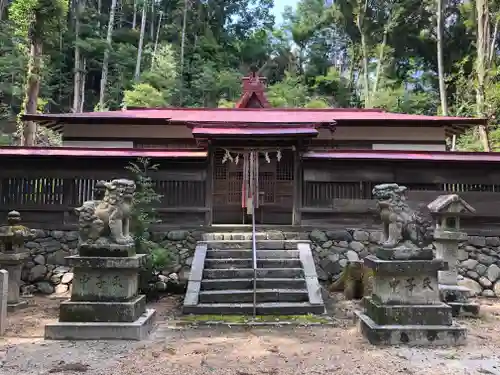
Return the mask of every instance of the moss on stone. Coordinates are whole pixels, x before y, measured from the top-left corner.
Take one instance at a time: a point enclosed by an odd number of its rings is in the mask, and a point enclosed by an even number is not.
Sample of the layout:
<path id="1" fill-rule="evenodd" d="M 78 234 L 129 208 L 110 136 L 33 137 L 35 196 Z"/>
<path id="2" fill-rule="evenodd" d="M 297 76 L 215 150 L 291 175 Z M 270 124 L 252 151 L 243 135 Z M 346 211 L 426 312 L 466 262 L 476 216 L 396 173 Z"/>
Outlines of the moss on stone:
<path id="1" fill-rule="evenodd" d="M 257 316 L 254 318 L 250 316 L 240 315 L 191 315 L 185 316 L 180 319 L 185 322 L 199 323 L 210 322 L 233 324 L 258 323 L 276 323 L 285 322 L 309 324 L 311 323 L 320 324 L 324 324 L 332 322 L 328 318 L 314 315 L 265 315 Z"/>

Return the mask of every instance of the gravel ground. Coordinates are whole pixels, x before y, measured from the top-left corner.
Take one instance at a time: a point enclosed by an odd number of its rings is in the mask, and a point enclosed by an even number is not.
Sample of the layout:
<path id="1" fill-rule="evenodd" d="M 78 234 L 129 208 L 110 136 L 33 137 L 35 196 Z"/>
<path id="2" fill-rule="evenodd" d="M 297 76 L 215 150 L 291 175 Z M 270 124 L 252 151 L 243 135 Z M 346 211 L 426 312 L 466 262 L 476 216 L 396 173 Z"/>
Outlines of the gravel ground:
<path id="1" fill-rule="evenodd" d="M 336 327 L 266 328 L 253 329 L 217 328 L 194 328 L 172 329 L 173 317 L 177 311 L 178 298 L 166 298 L 152 305 L 158 312 L 158 326 L 150 340 L 143 342 L 123 342 L 98 341 L 76 342 L 43 341 L 43 327 L 47 322 L 56 320 L 59 301 L 46 298 L 34 298 L 30 307 L 9 316 L 9 326 L 6 336 L 0 340 L 0 374 L 19 375 L 65 374 L 148 375 L 171 374 L 194 375 L 199 374 L 230 375 L 353 374 L 385 375 L 390 374 L 500 374 L 500 302 L 482 299 L 482 319 L 459 321 L 469 328 L 468 344 L 464 347 L 427 349 L 398 347 L 380 348 L 370 346 L 358 333 L 352 317 L 355 304 L 336 299 L 334 315 L 339 323 Z"/>

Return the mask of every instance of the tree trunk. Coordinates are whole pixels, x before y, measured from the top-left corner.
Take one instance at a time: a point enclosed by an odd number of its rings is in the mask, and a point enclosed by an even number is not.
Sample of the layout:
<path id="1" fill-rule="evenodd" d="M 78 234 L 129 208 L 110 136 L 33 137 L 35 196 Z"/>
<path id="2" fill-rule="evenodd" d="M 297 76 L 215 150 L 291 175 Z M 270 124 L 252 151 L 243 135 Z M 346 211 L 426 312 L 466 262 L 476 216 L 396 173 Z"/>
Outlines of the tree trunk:
<path id="1" fill-rule="evenodd" d="M 443 10 L 445 7 L 444 0 L 437 0 L 437 28 L 436 32 L 437 38 L 437 52 L 438 74 L 439 87 L 441 106 L 441 111 L 444 116 L 448 116 L 448 107 L 444 73 L 444 67 L 443 44 Z"/>
<path id="2" fill-rule="evenodd" d="M 357 16 L 356 17 L 356 25 L 360 33 L 361 39 L 361 49 L 363 76 L 364 107 L 366 108 L 370 107 L 370 96 L 368 62 L 368 49 L 367 45 L 365 32 L 364 27 L 364 19 L 368 5 L 368 0 L 365 0 L 363 5 L 360 0 L 359 4 L 358 2 L 359 7 Z"/>
<path id="3" fill-rule="evenodd" d="M 384 30 L 383 38 L 380 47 L 375 77 L 372 90 L 372 97 L 377 93 L 378 87 L 379 82 L 383 64 L 385 49 L 387 43 L 387 39 L 389 30 L 387 26 Z"/>
<path id="4" fill-rule="evenodd" d="M 82 78 L 81 85 L 81 90 L 79 104 L 78 112 L 83 112 L 85 99 L 85 95 L 86 77 L 86 60 L 87 59 L 83 58 L 83 68 L 81 74 Z"/>
<path id="5" fill-rule="evenodd" d="M 76 11 L 75 14 L 75 37 L 74 68 L 74 88 L 73 107 L 72 109 L 74 113 L 77 113 L 81 107 L 80 101 L 81 99 L 81 94 L 82 78 L 83 74 L 82 69 L 82 57 L 80 52 L 80 48 L 78 44 L 80 36 L 80 18 L 83 11 L 84 5 L 84 0 L 75 0 Z"/>
<path id="6" fill-rule="evenodd" d="M 500 18 L 499 20 L 498 15 L 495 15 L 496 17 L 493 34 L 489 50 L 488 66 L 492 67 L 493 60 L 496 50 L 497 37 L 499 24 Z"/>
<path id="7" fill-rule="evenodd" d="M 154 32 L 155 28 L 154 24 L 155 18 L 155 12 L 154 1 L 152 1 L 151 4 L 151 20 L 150 35 L 150 39 L 153 40 L 154 40 Z M 144 6 L 146 6 L 147 1 L 145 0 L 145 2 Z"/>
<path id="8" fill-rule="evenodd" d="M 159 41 L 159 37 L 162 21 L 163 15 L 163 11 L 160 11 L 159 21 L 157 27 L 157 31 L 154 46 L 153 54 L 153 58 L 157 57 L 156 56 Z"/>
<path id="9" fill-rule="evenodd" d="M 98 29 L 100 30 L 101 25 L 100 20 L 101 13 L 102 9 L 102 0 L 98 0 L 97 5 L 97 12 L 99 17 L 98 20 L 99 20 L 98 23 Z"/>
<path id="10" fill-rule="evenodd" d="M 33 114 L 37 113 L 37 108 L 40 85 L 41 62 L 42 52 L 42 45 L 41 41 L 32 41 L 30 49 L 30 59 L 28 69 L 28 76 L 26 90 L 26 95 L 25 114 Z M 35 146 L 37 125 L 35 121 L 26 121 L 24 128 L 23 137 L 25 146 Z"/>
<path id="11" fill-rule="evenodd" d="M 142 17 L 141 24 L 140 37 L 137 55 L 136 66 L 135 68 L 134 79 L 135 82 L 138 82 L 140 75 L 141 63 L 143 47 L 144 38 L 146 23 L 146 18 L 147 14 L 146 7 L 146 3 L 143 4 Z"/>
<path id="12" fill-rule="evenodd" d="M 0 21 L 3 19 L 3 15 L 5 10 L 7 6 L 7 0 L 0 0 Z"/>
<path id="13" fill-rule="evenodd" d="M 180 63 L 180 81 L 181 89 L 183 86 L 183 82 L 184 78 L 183 75 L 184 69 L 185 41 L 186 37 L 187 19 L 188 8 L 189 4 L 189 0 L 184 0 L 183 19 L 181 35 L 181 40 Z M 184 90 L 182 89 L 180 90 L 179 101 L 180 101 L 179 105 L 183 105 L 183 94 Z"/>
<path id="14" fill-rule="evenodd" d="M 137 20 L 137 0 L 134 0 L 133 7 L 133 14 L 132 29 L 134 29 L 135 31 Z"/>
<path id="15" fill-rule="evenodd" d="M 476 96 L 477 116 L 482 117 L 486 117 L 485 108 L 485 91 L 488 67 L 486 66 L 488 54 L 487 53 L 489 41 L 489 17 L 488 0 L 476 0 L 477 20 L 477 57 L 476 62 L 477 84 Z M 490 151 L 488 132 L 487 126 L 481 124 L 478 128 L 480 138 L 484 151 Z"/>
<path id="16" fill-rule="evenodd" d="M 116 14 L 117 0 L 112 0 L 109 18 L 106 43 L 106 48 L 104 54 L 102 70 L 100 85 L 99 110 L 103 110 L 105 107 L 105 96 L 107 83 L 107 79 L 109 66 L 109 60 L 110 50 L 112 42 L 112 38 L 115 15 Z"/>

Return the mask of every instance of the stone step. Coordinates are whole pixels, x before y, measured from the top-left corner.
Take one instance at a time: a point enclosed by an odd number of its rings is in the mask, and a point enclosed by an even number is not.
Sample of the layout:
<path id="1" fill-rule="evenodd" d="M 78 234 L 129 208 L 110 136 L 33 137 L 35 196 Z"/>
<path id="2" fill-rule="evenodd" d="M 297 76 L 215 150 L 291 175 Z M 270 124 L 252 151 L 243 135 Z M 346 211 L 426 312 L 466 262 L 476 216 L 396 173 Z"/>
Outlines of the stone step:
<path id="1" fill-rule="evenodd" d="M 205 267 L 209 269 L 230 269 L 234 268 L 238 269 L 245 268 L 253 268 L 253 262 L 252 258 L 242 259 L 231 259 L 228 258 L 224 259 L 205 259 Z M 288 259 L 257 259 L 257 268 L 301 268 L 302 266 L 300 259 Z"/>
<path id="2" fill-rule="evenodd" d="M 226 250 L 208 250 L 206 254 L 206 259 L 226 259 L 224 258 L 237 259 L 252 258 L 252 250 L 248 249 L 230 249 Z M 293 259 L 299 259 L 299 250 L 275 250 L 263 249 L 261 250 L 257 250 L 257 259 L 267 259 L 271 258 L 278 259 L 288 258 Z"/>
<path id="3" fill-rule="evenodd" d="M 205 268 L 203 272 L 203 279 L 224 279 L 247 278 L 254 278 L 254 272 L 253 268 L 227 269 L 213 269 Z M 257 278 L 300 278 L 304 277 L 302 268 L 262 268 L 257 270 Z"/>
<path id="4" fill-rule="evenodd" d="M 248 249 L 252 248 L 252 240 L 210 240 L 199 242 L 202 243 L 207 243 L 207 250 L 225 250 Z M 258 250 L 262 249 L 273 250 L 297 250 L 297 246 L 299 243 L 310 242 L 306 240 L 259 240 L 255 243 Z"/>
<path id="5" fill-rule="evenodd" d="M 321 314 L 325 313 L 325 309 L 323 305 L 312 305 L 307 302 L 278 302 L 274 303 L 258 303 L 256 306 L 256 315 L 296 315 L 317 314 Z M 219 315 L 253 315 L 253 303 L 221 303 L 205 304 L 203 303 L 192 306 L 184 306 L 183 313 L 188 314 Z"/>
<path id="6" fill-rule="evenodd" d="M 253 303 L 254 294 L 252 290 L 242 290 L 230 289 L 228 290 L 221 290 L 201 291 L 199 294 L 199 303 Z M 256 292 L 256 299 L 257 303 L 272 302 L 308 302 L 308 294 L 307 289 L 258 289 Z"/>
<path id="7" fill-rule="evenodd" d="M 239 289 L 237 290 L 249 289 L 253 290 L 253 278 L 240 278 L 238 279 L 210 279 L 202 280 L 201 285 L 201 290 L 218 290 Z M 304 278 L 261 278 L 256 280 L 256 284 L 257 288 L 281 289 L 279 288 L 287 289 L 302 289 L 306 287 L 306 283 Z"/>
<path id="8" fill-rule="evenodd" d="M 295 239 L 308 240 L 309 239 L 307 233 L 295 232 L 267 231 L 257 231 L 256 234 L 256 239 L 259 240 L 297 240 Z M 223 232 L 205 233 L 202 238 L 206 241 L 211 241 L 215 240 L 219 241 L 224 240 L 252 240 L 252 233 L 249 231 L 245 232 Z"/>

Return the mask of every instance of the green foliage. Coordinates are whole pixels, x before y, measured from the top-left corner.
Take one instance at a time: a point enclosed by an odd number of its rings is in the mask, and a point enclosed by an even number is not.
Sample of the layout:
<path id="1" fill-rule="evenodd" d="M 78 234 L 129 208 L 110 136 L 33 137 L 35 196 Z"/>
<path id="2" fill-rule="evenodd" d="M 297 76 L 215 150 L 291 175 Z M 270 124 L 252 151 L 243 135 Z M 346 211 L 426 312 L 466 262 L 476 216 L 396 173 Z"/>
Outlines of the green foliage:
<path id="1" fill-rule="evenodd" d="M 165 107 L 167 104 L 163 94 L 155 88 L 150 85 L 146 83 L 138 83 L 140 84 L 135 84 L 131 90 L 126 90 L 124 93 L 123 104 L 123 108 L 132 107 L 157 108 Z"/>
<path id="2" fill-rule="evenodd" d="M 134 238 L 136 245 L 137 253 L 144 254 L 149 254 L 148 261 L 144 269 L 150 271 L 161 270 L 167 267 L 173 260 L 170 252 L 162 247 L 158 244 L 150 239 L 150 229 L 151 225 L 159 222 L 156 212 L 156 208 L 161 201 L 162 196 L 155 191 L 154 182 L 151 177 L 151 173 L 157 172 L 159 166 L 156 164 L 152 164 L 150 159 L 146 158 L 138 158 L 136 162 L 130 162 L 126 169 L 132 173 L 136 186 L 136 191 L 134 195 L 134 208 L 132 212 L 131 223 L 131 232 Z"/>
<path id="3" fill-rule="evenodd" d="M 13 0 L 7 5 L 4 20 L 0 25 L 0 131 L 7 129 L 22 109 L 31 45 L 35 42 L 43 47 L 42 64 L 36 73 L 41 83 L 40 97 L 46 99 L 43 112 L 70 112 L 74 96 L 75 46 L 79 47 L 82 59 L 84 111 L 115 110 L 123 106 L 160 107 L 166 106 L 217 107 L 232 108 L 241 94 L 241 78 L 254 66 L 267 78 L 269 102 L 276 107 L 361 107 L 364 71 L 360 56 L 368 56 L 368 86 L 373 89 L 377 75 L 377 91 L 370 93 L 369 105 L 390 111 L 439 115 L 435 27 L 436 23 L 435 4 L 429 1 L 418 2 L 406 0 L 374 0 L 364 3 L 357 0 L 338 0 L 326 6 L 324 0 L 299 0 L 296 6 L 285 11 L 283 25 L 273 25 L 272 0 L 218 0 L 198 2 L 155 0 L 152 8 L 148 8 L 139 81 L 134 78 L 139 43 L 142 0 L 137 2 L 139 11 L 135 15 L 136 26 L 132 28 L 134 17 L 134 1 L 119 1 L 110 50 L 106 104 L 98 108 L 101 75 L 111 1 Z M 445 26 L 444 34 L 445 70 L 449 111 L 452 115 L 471 116 L 476 115 L 475 43 L 477 23 L 474 2 L 447 2 L 444 10 Z M 492 142 L 497 143 L 497 110 L 500 106 L 498 42 L 496 43 L 486 87 L 486 113 L 491 120 Z M 471 131 L 458 144 L 474 150 L 478 135 Z M 493 1 L 490 5 L 490 21 L 492 32 L 499 15 L 499 4 Z M 79 14 L 80 35 L 76 38 L 76 18 Z M 356 22 L 358 14 L 363 17 L 361 31 Z M 361 35 L 365 36 L 366 48 L 362 48 Z M 78 4 L 83 5 L 81 14 L 75 10 Z"/>

